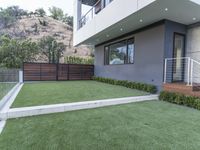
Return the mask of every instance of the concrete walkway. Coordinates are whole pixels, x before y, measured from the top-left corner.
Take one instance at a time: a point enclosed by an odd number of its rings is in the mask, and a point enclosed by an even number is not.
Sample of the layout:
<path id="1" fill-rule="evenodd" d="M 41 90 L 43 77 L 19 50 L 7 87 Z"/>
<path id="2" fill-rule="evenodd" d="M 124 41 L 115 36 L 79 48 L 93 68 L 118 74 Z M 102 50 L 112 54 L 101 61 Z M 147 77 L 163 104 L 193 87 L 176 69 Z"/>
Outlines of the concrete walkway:
<path id="1" fill-rule="evenodd" d="M 56 113 L 63 112 L 72 111 L 76 110 L 89 109 L 101 107 L 117 105 L 138 102 L 154 100 L 158 100 L 158 95 L 150 95 L 146 96 L 130 97 L 124 98 L 120 98 L 103 100 L 89 101 L 80 102 L 72 103 L 68 103 L 51 105 L 47 105 L 30 107 L 16 108 L 10 109 L 7 111 L 1 112 L 0 114 L 0 118 L 1 120 L 5 120 L 11 118 L 17 118 L 30 116 L 34 116 L 39 115 Z"/>

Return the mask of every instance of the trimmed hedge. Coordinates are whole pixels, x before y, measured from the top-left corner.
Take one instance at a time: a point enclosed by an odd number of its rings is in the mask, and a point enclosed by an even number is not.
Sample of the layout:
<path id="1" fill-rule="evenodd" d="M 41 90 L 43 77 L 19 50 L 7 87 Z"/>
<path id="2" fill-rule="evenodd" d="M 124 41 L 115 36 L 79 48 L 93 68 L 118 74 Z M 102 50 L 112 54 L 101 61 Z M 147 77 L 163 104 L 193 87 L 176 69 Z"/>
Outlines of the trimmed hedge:
<path id="1" fill-rule="evenodd" d="M 166 101 L 172 103 L 186 106 L 194 108 L 200 110 L 200 98 L 191 96 L 186 96 L 182 94 L 169 92 L 164 91 L 160 93 L 159 99 L 162 101 Z"/>
<path id="2" fill-rule="evenodd" d="M 68 56 L 64 58 L 65 63 L 70 64 L 89 64 L 93 65 L 94 63 L 94 58 L 90 57 L 86 58 L 71 56 Z"/>
<path id="3" fill-rule="evenodd" d="M 92 77 L 94 78 L 92 79 L 97 81 L 106 83 L 114 85 L 118 85 L 133 89 L 135 89 L 147 92 L 154 94 L 158 91 L 157 90 L 156 86 L 147 84 L 134 82 L 123 80 L 117 80 L 108 78 L 98 77 Z"/>

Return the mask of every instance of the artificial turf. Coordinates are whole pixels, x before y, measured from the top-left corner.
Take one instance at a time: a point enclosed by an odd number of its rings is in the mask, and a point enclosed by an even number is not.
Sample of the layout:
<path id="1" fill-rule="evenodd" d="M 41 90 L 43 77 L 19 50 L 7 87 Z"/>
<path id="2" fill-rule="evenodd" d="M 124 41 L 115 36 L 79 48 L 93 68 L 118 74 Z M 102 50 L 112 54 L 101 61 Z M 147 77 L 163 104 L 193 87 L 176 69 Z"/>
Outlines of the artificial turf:
<path id="1" fill-rule="evenodd" d="M 113 98 L 129 97 L 136 96 L 147 95 L 148 93 L 120 86 L 112 85 L 94 81 L 68 81 L 64 82 L 47 82 L 29 83 L 25 83 L 12 106 L 13 107 L 20 107 L 33 106 L 44 105 L 53 104 L 64 103 L 77 102 L 84 101 L 97 100 Z"/>
<path id="2" fill-rule="evenodd" d="M 17 119 L 8 120 L 5 128 L 0 136 L 0 149 L 3 150 L 199 150 L 200 144 L 200 111 L 160 101 L 153 101 L 149 102 L 145 102 L 123 105 L 94 109 L 62 113 L 47 115 Z"/>

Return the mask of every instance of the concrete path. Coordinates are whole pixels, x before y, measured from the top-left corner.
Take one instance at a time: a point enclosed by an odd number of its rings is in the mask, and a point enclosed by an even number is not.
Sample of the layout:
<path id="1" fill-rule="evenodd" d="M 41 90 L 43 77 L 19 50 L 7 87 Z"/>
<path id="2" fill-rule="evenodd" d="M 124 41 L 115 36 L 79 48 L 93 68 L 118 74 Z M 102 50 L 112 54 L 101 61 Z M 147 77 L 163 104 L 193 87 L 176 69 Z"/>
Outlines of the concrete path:
<path id="1" fill-rule="evenodd" d="M 8 110 L 0 113 L 0 118 L 1 120 L 5 120 L 11 118 L 17 118 L 30 116 L 34 116 L 39 115 L 56 113 L 63 112 L 72 111 L 76 110 L 89 109 L 101 107 L 117 105 L 138 102 L 154 100 L 158 100 L 158 95 L 150 95 L 146 96 L 130 97 L 124 98 L 120 98 L 103 100 L 89 101 L 79 102 L 73 103 L 69 103 L 50 105 L 36 106 L 32 107 L 14 108 Z"/>

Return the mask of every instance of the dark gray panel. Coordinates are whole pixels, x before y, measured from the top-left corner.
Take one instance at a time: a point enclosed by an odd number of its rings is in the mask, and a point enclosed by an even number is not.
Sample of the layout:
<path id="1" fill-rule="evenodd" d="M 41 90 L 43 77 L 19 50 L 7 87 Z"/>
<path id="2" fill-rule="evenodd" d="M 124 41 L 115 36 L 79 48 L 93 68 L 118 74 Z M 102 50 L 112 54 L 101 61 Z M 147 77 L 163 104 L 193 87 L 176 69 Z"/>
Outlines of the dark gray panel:
<path id="1" fill-rule="evenodd" d="M 164 40 L 165 29 L 164 25 L 160 25 L 160 26 L 138 33 L 134 35 L 135 39 L 135 62 L 134 64 L 126 65 L 113 65 L 105 66 L 104 63 L 104 45 L 102 46 L 96 47 L 95 54 L 95 75 L 98 76 L 106 77 L 123 80 L 127 80 L 146 83 L 151 84 L 157 85 L 160 90 L 163 82 L 163 72 Z"/>

